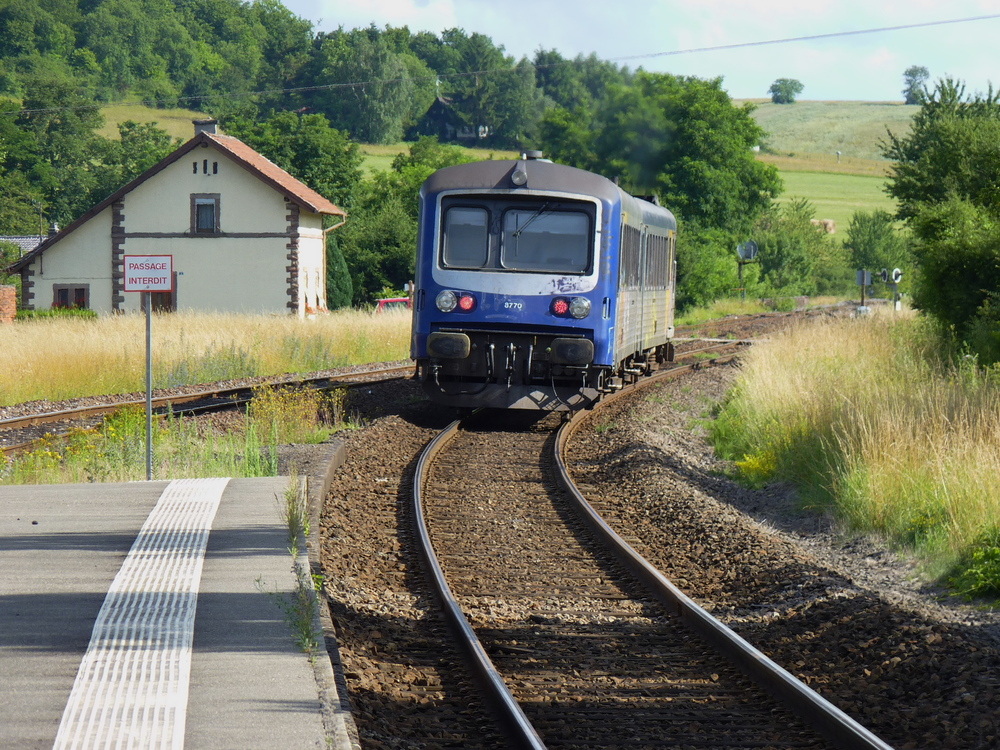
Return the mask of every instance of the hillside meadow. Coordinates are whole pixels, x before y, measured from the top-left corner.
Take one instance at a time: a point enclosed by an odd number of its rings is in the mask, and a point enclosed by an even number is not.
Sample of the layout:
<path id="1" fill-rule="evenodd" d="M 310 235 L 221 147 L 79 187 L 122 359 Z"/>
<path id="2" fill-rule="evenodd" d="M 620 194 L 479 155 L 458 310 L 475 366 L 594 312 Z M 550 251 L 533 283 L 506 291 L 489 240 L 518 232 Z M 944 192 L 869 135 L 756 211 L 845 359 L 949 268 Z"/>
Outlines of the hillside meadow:
<path id="1" fill-rule="evenodd" d="M 105 121 L 103 127 L 97 130 L 97 134 L 107 138 L 117 139 L 119 135 L 118 128 L 119 123 L 131 120 L 140 124 L 155 123 L 173 138 L 179 138 L 187 142 L 194 134 L 192 120 L 210 117 L 210 115 L 193 110 L 177 108 L 156 109 L 139 104 L 122 103 L 105 105 L 100 109 Z"/>
<path id="2" fill-rule="evenodd" d="M 778 156 L 791 157 L 819 154 L 827 155 L 835 162 L 839 150 L 841 160 L 882 161 L 881 143 L 887 139 L 887 130 L 901 136 L 909 130 L 911 120 L 919 109 L 917 105 L 887 102 L 837 101 L 797 101 L 792 104 L 775 105 L 769 100 L 749 100 L 755 107 L 752 117 L 769 134 L 762 146 L 762 151 Z"/>

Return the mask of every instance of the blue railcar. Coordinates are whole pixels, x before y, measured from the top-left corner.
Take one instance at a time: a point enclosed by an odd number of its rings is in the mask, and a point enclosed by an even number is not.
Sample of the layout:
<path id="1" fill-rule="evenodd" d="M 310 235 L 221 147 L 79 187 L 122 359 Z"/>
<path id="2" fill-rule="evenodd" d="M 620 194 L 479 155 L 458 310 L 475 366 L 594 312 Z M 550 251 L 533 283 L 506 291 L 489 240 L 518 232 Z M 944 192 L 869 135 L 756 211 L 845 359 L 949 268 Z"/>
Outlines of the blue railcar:
<path id="1" fill-rule="evenodd" d="M 603 176 L 544 160 L 538 152 L 525 152 L 519 160 L 479 162 L 442 169 L 428 177 L 421 190 L 411 352 L 427 394 L 433 401 L 450 406 L 564 410 L 591 406 L 603 395 L 646 372 L 653 362 L 672 358 L 676 222 L 671 212 L 651 201 L 631 196 Z"/>

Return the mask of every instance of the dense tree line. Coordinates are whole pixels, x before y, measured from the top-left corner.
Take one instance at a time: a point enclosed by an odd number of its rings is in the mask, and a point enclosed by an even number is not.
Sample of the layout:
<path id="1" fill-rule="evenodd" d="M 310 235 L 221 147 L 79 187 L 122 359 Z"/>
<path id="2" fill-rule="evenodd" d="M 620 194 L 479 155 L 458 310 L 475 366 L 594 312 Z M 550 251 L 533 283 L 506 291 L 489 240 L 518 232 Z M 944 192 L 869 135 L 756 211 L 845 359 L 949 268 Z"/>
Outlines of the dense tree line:
<path id="1" fill-rule="evenodd" d="M 809 206 L 779 209 L 772 205 L 781 188 L 776 171 L 755 159 L 752 150 L 764 137 L 747 106 L 735 107 L 720 81 L 636 71 L 591 56 L 568 59 L 553 50 L 538 50 L 532 59 L 515 60 L 488 37 L 454 28 L 437 34 L 390 27 L 318 32 L 275 0 L 0 0 L 0 233 L 36 232 L 39 217 L 65 224 L 177 147 L 156 126 L 122 123 L 119 140 L 96 136 L 103 101 L 143 101 L 155 106 L 186 106 L 219 116 L 224 128 L 349 211 L 350 222 L 329 235 L 331 301 L 364 304 L 386 289 L 399 289 L 412 276 L 417 187 L 431 170 L 467 157 L 438 141 L 498 148 L 540 147 L 555 158 L 611 177 L 636 194 L 655 195 L 678 215 L 683 236 L 678 255 L 682 305 L 708 301 L 737 289 L 736 243 L 756 236 L 762 247 L 762 262 L 747 275 L 752 294 L 798 294 L 842 286 L 847 256 L 809 223 Z M 415 144 L 387 173 L 364 177 L 358 143 L 396 143 L 403 138 Z"/>

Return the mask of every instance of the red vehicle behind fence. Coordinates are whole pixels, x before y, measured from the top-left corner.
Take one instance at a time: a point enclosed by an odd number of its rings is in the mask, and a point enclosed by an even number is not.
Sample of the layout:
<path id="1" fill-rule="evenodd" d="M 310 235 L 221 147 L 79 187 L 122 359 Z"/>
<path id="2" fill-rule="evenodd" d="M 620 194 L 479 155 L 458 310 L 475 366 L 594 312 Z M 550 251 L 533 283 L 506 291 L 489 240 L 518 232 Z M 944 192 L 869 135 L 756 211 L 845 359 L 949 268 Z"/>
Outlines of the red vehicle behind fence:
<path id="1" fill-rule="evenodd" d="M 412 306 L 412 300 L 408 297 L 399 297 L 397 298 L 387 298 L 377 300 L 376 312 L 380 313 L 386 310 L 403 309 L 410 309 Z"/>

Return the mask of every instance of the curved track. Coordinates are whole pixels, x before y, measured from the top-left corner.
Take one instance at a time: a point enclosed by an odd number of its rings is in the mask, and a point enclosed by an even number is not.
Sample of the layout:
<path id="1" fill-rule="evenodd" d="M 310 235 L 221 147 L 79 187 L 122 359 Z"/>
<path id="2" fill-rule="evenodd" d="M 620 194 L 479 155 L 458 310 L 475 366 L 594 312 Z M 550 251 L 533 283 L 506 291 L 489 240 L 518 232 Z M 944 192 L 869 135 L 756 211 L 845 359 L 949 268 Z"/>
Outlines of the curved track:
<path id="1" fill-rule="evenodd" d="M 454 630 L 460 632 L 514 743 L 521 747 L 569 746 L 608 747 L 888 747 L 714 620 L 620 542 L 612 556 L 606 542 L 617 537 L 590 509 L 590 528 L 584 529 L 576 515 L 589 507 L 574 488 L 563 488 L 568 477 L 557 455 L 571 428 L 556 436 L 557 416 L 492 413 L 452 424 L 432 443 L 419 461 L 414 489 L 419 535 Z"/>
<path id="2" fill-rule="evenodd" d="M 238 407 L 252 401 L 254 389 L 269 385 L 296 388 L 309 388 L 322 390 L 357 386 L 373 380 L 387 380 L 402 377 L 413 371 L 411 365 L 371 368 L 347 373 L 306 378 L 276 379 L 253 385 L 221 386 L 160 396 L 152 399 L 153 412 L 161 414 L 171 411 L 177 415 L 191 415 Z M 34 413 L 0 420 L 0 454 L 11 454 L 31 450 L 41 436 L 53 433 L 64 434 L 71 426 L 90 425 L 119 410 L 130 407 L 145 407 L 145 399 L 131 399 L 104 403 L 82 403 L 77 406 L 59 410 Z"/>

